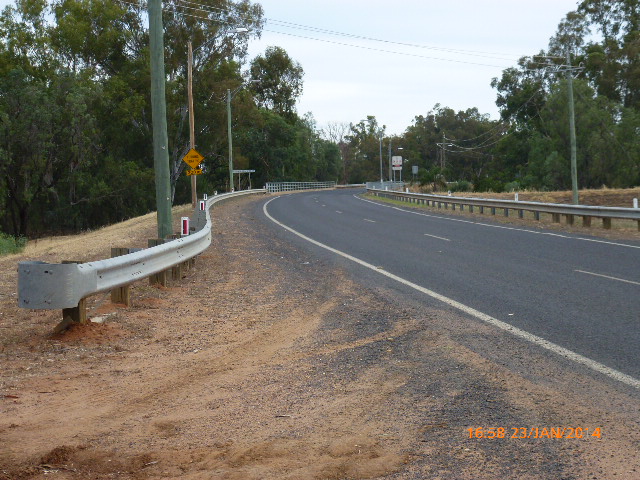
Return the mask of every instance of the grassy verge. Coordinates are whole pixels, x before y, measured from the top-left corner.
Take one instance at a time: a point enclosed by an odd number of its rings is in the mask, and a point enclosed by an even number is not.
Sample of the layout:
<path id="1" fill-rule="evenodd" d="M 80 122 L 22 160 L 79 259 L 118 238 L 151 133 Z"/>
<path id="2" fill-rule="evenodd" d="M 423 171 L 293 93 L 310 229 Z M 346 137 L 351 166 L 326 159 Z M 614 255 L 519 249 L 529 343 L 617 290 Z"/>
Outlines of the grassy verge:
<path id="1" fill-rule="evenodd" d="M 5 255 L 19 253 L 23 250 L 27 242 L 26 238 L 22 237 L 14 237 L 0 232 L 0 256 Z"/>

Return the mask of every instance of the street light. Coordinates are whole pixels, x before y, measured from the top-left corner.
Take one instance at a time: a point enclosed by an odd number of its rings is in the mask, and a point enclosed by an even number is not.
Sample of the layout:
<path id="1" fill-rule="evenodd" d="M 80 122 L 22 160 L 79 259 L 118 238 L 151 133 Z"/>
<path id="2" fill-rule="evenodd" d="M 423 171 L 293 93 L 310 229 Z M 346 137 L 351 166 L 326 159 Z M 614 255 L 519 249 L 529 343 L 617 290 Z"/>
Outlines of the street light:
<path id="1" fill-rule="evenodd" d="M 190 148 L 195 150 L 195 129 L 193 101 L 192 86 L 192 77 L 193 53 L 208 44 L 206 41 L 194 50 L 193 51 L 191 41 L 189 41 L 188 46 L 188 91 L 190 136 Z M 196 175 L 191 175 L 192 199 L 192 206 L 195 208 L 197 201 L 197 186 Z M 227 32 L 227 35 L 246 33 L 250 31 L 244 27 L 238 27 Z M 231 174 L 231 187 L 233 184 L 232 172 Z"/>
<path id="2" fill-rule="evenodd" d="M 383 134 L 382 136 L 383 130 L 379 129 L 377 133 L 379 137 L 379 143 L 380 165 L 380 179 L 381 189 L 383 186 L 384 181 L 383 178 L 383 170 L 382 149 L 382 144 Z M 369 117 L 367 121 L 372 128 L 373 125 L 373 119 Z"/>
<path id="3" fill-rule="evenodd" d="M 238 93 L 244 87 L 251 83 L 256 83 L 260 80 L 249 80 L 251 81 L 242 84 L 233 91 L 232 93 L 230 89 L 227 89 L 227 109 L 228 131 L 228 160 L 229 158 L 230 191 L 234 190 L 233 167 L 233 157 L 232 134 L 231 106 L 231 101 L 234 95 Z"/>

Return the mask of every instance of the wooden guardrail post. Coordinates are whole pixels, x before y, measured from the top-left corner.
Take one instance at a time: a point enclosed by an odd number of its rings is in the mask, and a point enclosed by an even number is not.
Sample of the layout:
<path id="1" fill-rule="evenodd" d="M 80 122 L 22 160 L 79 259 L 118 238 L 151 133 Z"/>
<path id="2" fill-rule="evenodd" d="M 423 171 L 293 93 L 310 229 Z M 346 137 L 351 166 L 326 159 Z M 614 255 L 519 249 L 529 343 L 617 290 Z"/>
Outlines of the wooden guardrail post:
<path id="1" fill-rule="evenodd" d="M 149 277 L 149 285 L 156 285 L 158 284 L 165 287 L 167 286 L 167 271 L 161 271 Z M 149 248 L 164 244 L 164 239 L 148 239 L 148 246 Z"/>
<path id="2" fill-rule="evenodd" d="M 123 304 L 128 307 L 131 305 L 130 286 L 126 285 L 111 290 L 111 302 L 115 304 Z M 129 254 L 130 252 L 129 248 L 125 248 L 113 247 L 111 250 L 111 258 L 115 257 Z"/>
<path id="3" fill-rule="evenodd" d="M 82 298 L 76 307 L 66 308 L 62 309 L 62 320 L 54 329 L 54 333 L 60 333 L 68 329 L 73 323 L 84 324 L 87 322 L 86 307 L 86 298 Z M 63 261 L 62 264 L 73 264 L 82 263 L 81 261 Z"/>

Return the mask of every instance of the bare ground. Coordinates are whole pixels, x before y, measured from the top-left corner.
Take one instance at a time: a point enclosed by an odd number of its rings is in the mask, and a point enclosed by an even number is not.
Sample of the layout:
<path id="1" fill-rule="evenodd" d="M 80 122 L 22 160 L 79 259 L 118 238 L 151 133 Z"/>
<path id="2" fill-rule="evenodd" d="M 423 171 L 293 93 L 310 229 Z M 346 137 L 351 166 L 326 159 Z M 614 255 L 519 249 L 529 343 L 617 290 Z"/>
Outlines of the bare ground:
<path id="1" fill-rule="evenodd" d="M 294 247 L 260 217 L 259 199 L 242 199 L 215 209 L 218 222 L 212 245 L 182 281 L 163 289 L 136 283 L 131 308 L 111 305 L 105 295 L 90 298 L 90 315 L 105 321 L 76 327 L 61 335 L 51 334 L 61 312 L 21 310 L 16 307 L 16 263 L 23 258 L 55 261 L 105 257 L 110 246 L 143 246 L 154 234 L 154 219 L 150 216 L 79 237 L 37 242 L 24 255 L 1 258 L 0 303 L 0 479 L 171 479 L 353 479 L 376 478 L 401 479 L 584 479 L 640 479 L 640 396 L 634 391 L 584 371 L 434 303 L 401 294 L 390 286 L 366 287 L 334 261 Z M 510 439 L 517 427 L 564 427 L 591 428 L 582 439 Z M 505 439 L 469 438 L 468 428 L 505 427 Z M 603 430 L 600 438 L 590 435 L 597 426 Z"/>

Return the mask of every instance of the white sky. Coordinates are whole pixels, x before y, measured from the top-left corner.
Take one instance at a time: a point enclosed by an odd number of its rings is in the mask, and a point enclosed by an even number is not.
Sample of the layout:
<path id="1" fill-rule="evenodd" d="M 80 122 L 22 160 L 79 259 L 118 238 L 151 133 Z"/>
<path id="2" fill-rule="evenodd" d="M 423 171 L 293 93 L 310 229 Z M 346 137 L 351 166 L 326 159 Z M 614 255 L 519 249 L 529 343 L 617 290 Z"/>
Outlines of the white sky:
<path id="1" fill-rule="evenodd" d="M 519 56 L 532 54 L 547 48 L 549 39 L 566 13 L 576 8 L 578 0 L 395 0 L 253 0 L 262 5 L 268 20 L 261 39 L 250 42 L 250 58 L 263 53 L 267 46 L 282 46 L 305 70 L 303 94 L 298 105 L 298 113 L 312 112 L 320 128 L 331 122 L 357 123 L 368 115 L 375 115 L 380 124 L 387 125 L 387 134 L 401 134 L 417 115 L 426 115 L 437 103 L 459 110 L 475 107 L 497 119 L 496 91 L 490 87 L 491 78 L 500 76 L 503 69 L 515 65 Z M 429 48 L 418 48 L 328 34 L 317 30 L 326 30 L 392 42 L 415 44 Z M 14 1 L 0 0 L 0 9 Z M 286 35 L 290 34 L 325 40 L 320 41 Z M 466 55 L 457 54 L 448 50 L 464 50 Z M 296 24 L 296 29 L 283 23 Z"/>
<path id="2" fill-rule="evenodd" d="M 267 46 L 279 45 L 305 69 L 304 92 L 298 106 L 298 113 L 312 112 L 320 128 L 330 122 L 357 122 L 371 114 L 388 127 L 387 133 L 400 134 L 411 124 L 415 116 L 427 114 L 437 103 L 459 110 L 475 107 L 497 119 L 496 91 L 490 87 L 491 78 L 500 76 L 503 69 L 515 65 L 520 56 L 533 54 L 547 48 L 549 39 L 566 13 L 577 8 L 577 0 L 397 0 L 393 2 L 380 0 L 257 0 L 263 7 L 268 21 L 261 39 L 250 44 L 250 57 L 264 52 Z M 288 27 L 272 20 L 393 42 L 417 44 L 438 49 L 411 48 L 389 43 L 374 42 Z M 365 49 L 293 37 L 275 32 L 281 32 L 365 47 Z M 452 49 L 487 53 L 459 55 L 441 49 Z M 473 65 L 420 57 L 431 57 L 490 65 Z M 414 56 L 380 52 L 371 49 L 404 52 Z"/>

